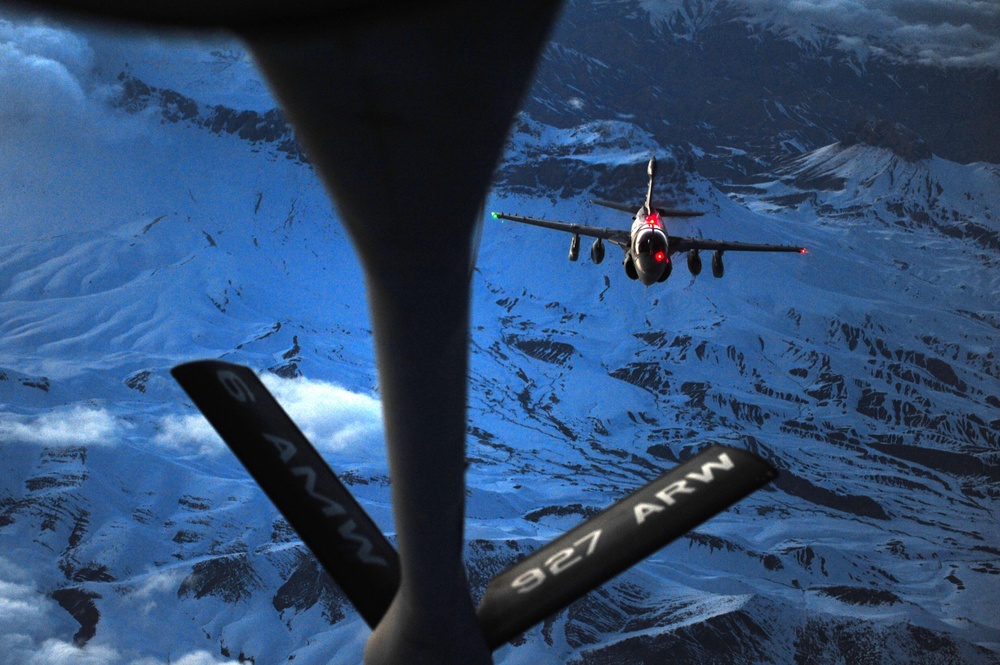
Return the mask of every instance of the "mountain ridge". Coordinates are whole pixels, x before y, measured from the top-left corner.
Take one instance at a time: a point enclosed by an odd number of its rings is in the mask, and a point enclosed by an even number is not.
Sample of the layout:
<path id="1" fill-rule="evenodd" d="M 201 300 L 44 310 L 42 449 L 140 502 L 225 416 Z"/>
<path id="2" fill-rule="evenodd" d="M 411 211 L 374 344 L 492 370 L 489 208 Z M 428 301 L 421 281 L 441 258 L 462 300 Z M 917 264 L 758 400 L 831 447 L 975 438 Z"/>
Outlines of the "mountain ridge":
<path id="1" fill-rule="evenodd" d="M 837 662 L 866 656 L 887 662 L 1000 663 L 999 626 L 990 609 L 1000 580 L 995 513 L 1000 491 L 1000 360 L 996 357 L 999 166 L 985 162 L 961 164 L 941 156 L 939 135 L 924 139 L 933 154 L 911 162 L 888 148 L 840 141 L 850 129 L 839 102 L 798 109 L 751 137 L 742 120 L 727 129 L 724 112 L 703 117 L 699 88 L 670 108 L 670 85 L 659 84 L 672 125 L 599 88 L 653 33 L 628 29 L 650 17 L 615 18 L 636 5 L 599 6 L 585 35 L 598 35 L 610 20 L 633 46 L 598 57 L 590 38 L 570 48 L 556 38 L 508 144 L 486 207 L 626 229 L 629 216 L 589 205 L 591 195 L 637 201 L 645 191 L 644 163 L 655 154 L 662 164 L 656 197 L 707 211 L 705 218 L 669 226 L 670 233 L 806 245 L 809 254 L 775 257 L 727 254 L 727 277 L 692 276 L 679 264 L 667 282 L 645 290 L 625 277 L 616 255 L 599 265 L 564 260 L 568 236 L 486 219 L 473 285 L 468 436 L 467 562 L 474 595 L 502 568 L 711 442 L 756 451 L 781 469 L 780 479 L 498 651 L 496 661 L 651 662 L 666 653 L 709 661 Z M 393 538 L 389 481 L 381 439 L 377 382 L 361 274 L 348 239 L 307 161 L 280 147 L 293 139 L 277 116 L 203 104 L 167 87 L 125 78 L 116 113 L 143 124 L 143 139 L 115 142 L 115 187 L 137 192 L 136 206 L 93 200 L 68 234 L 36 228 L 0 245 L 0 543 L 0 593 L 33 611 L 0 622 L 18 641 L 17 665 L 55 644 L 116 663 L 202 651 L 207 662 L 359 661 L 368 629 L 167 374 L 170 365 L 200 357 L 223 358 L 255 367 L 380 526 Z M 671 49 L 719 48 L 720 35 L 748 31 L 707 21 Z M 563 65 L 571 60 L 595 80 L 586 86 Z M 586 17 L 571 4 L 567 34 Z M 796 54 L 790 42 L 761 48 Z M 909 126 L 904 113 L 878 116 Z"/>

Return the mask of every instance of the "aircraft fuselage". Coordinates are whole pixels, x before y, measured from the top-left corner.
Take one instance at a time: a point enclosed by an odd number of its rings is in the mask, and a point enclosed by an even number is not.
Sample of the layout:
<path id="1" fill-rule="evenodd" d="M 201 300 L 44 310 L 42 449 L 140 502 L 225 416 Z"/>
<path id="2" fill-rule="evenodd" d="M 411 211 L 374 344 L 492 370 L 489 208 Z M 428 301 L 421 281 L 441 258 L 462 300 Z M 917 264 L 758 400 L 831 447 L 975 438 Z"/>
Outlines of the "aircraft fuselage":
<path id="1" fill-rule="evenodd" d="M 492 213 L 492 217 L 572 233 L 569 255 L 569 261 L 577 261 L 580 251 L 580 235 L 595 238 L 591 251 L 591 258 L 595 264 L 601 263 L 605 257 L 604 242 L 611 242 L 624 250 L 623 268 L 628 277 L 647 286 L 668 280 L 672 272 L 671 254 L 686 253 L 689 271 L 692 276 L 700 274 L 702 266 L 699 251 L 712 251 L 712 273 L 715 278 L 723 277 L 722 253 L 727 251 L 780 252 L 806 253 L 805 248 L 798 246 L 709 240 L 698 237 L 669 236 L 661 218 L 687 218 L 701 216 L 703 212 L 654 206 L 652 200 L 656 163 L 655 158 L 650 158 L 647 169 L 649 181 L 645 202 L 637 209 L 630 204 L 591 198 L 592 203 L 633 215 L 630 231 L 496 212 Z"/>
<path id="2" fill-rule="evenodd" d="M 651 285 L 659 281 L 669 263 L 668 238 L 659 215 L 654 209 L 651 213 L 647 206 L 642 206 L 635 215 L 631 230 L 631 239 L 629 251 L 630 257 L 633 262 L 639 281 L 647 286 Z"/>

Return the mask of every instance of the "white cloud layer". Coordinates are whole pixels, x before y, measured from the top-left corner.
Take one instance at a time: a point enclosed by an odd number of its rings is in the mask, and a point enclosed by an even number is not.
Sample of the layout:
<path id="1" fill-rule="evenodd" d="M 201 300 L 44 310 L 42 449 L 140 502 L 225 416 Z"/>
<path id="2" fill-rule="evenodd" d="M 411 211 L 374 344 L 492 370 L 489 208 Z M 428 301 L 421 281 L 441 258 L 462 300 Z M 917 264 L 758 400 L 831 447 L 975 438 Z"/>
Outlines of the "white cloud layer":
<path id="1" fill-rule="evenodd" d="M 109 27 L 98 24 L 62 25 L 50 19 L 0 9 L 0 116 L 8 133 L 18 130 L 37 132 L 41 126 L 56 125 L 61 131 L 87 128 L 105 139 L 142 130 L 142 123 L 131 123 L 125 114 L 114 113 L 107 102 L 121 91 L 118 75 L 125 72 L 153 86 L 167 87 L 207 105 L 222 104 L 239 109 L 269 110 L 277 106 L 253 61 L 241 42 L 226 33 L 186 33 Z"/>
<path id="2" fill-rule="evenodd" d="M 157 433 L 152 441 L 159 446 L 183 454 L 218 454 L 225 450 L 225 446 L 215 431 L 204 417 L 200 413 L 180 416 L 169 415 L 160 419 Z"/>
<path id="3" fill-rule="evenodd" d="M 5 665 L 165 665 L 165 660 L 150 657 L 130 658 L 123 655 L 113 646 L 94 641 L 81 648 L 73 644 L 71 640 L 74 622 L 56 603 L 30 583 L 28 574 L 0 555 L 0 661 Z M 235 665 L 236 661 L 218 659 L 208 652 L 199 650 L 171 659 L 172 665 Z"/>
<path id="4" fill-rule="evenodd" d="M 5 122 L 30 119 L 45 115 L 53 109 L 66 109 L 72 111 L 78 108 L 84 98 L 83 90 L 65 65 L 57 61 L 22 51 L 14 44 L 0 42 L 0 115 Z"/>
<path id="5" fill-rule="evenodd" d="M 0 141 L 0 216 L 5 221 L 0 227 L 0 244 L 10 239 L 30 240 L 41 235 L 71 232 L 91 223 L 107 224 L 111 212 L 130 208 L 138 190 L 122 186 L 123 146 L 142 143 L 152 120 L 145 115 L 130 115 L 116 111 L 108 102 L 120 85 L 114 78 L 103 80 L 95 76 L 95 54 L 84 33 L 35 21 L 11 21 L 0 16 Z"/>
<path id="6" fill-rule="evenodd" d="M 742 21 L 774 30 L 797 42 L 815 42 L 824 31 L 840 44 L 841 48 L 863 61 L 872 55 L 903 62 L 940 66 L 1000 68 L 1000 3 L 992 0 L 733 0 L 733 4 L 743 10 Z M 695 26 L 701 17 L 690 13 L 685 0 L 642 0 L 642 5 L 658 21 L 670 21 L 679 16 L 688 17 Z"/>
<path id="7" fill-rule="evenodd" d="M 332 383 L 301 378 L 284 379 L 266 373 L 261 379 L 281 405 L 310 441 L 322 452 L 348 456 L 357 461 L 377 461 L 385 458 L 384 439 L 380 402 L 372 397 L 352 392 Z M 225 447 L 214 430 L 200 414 L 172 415 L 162 418 L 154 442 L 163 447 L 190 454 L 210 454 L 224 451 Z"/>
<path id="8" fill-rule="evenodd" d="M 0 646 L 6 645 L 11 649 L 7 653 L 10 660 L 4 661 L 9 665 L 166 665 L 167 661 L 153 657 L 143 657 L 136 659 L 127 659 L 113 647 L 100 644 L 89 644 L 83 647 L 79 647 L 70 642 L 50 638 L 37 645 L 24 643 L 23 636 L 16 636 L 23 639 L 0 639 Z M 169 660 L 170 665 L 236 665 L 236 660 L 220 660 L 207 651 L 199 650 Z"/>
<path id="9" fill-rule="evenodd" d="M 23 442 L 44 445 L 112 445 L 118 442 L 123 429 L 117 418 L 104 409 L 94 407 L 76 406 L 69 409 L 56 410 L 33 417 L 10 413 L 0 413 L 0 442 Z"/>
<path id="10" fill-rule="evenodd" d="M 0 555 L 0 649 L 4 662 L 19 665 L 42 661 L 33 659 L 41 650 L 41 643 L 46 635 L 50 635 L 54 629 L 50 615 L 55 604 L 38 591 L 30 582 L 25 572 Z"/>
<path id="11" fill-rule="evenodd" d="M 71 30 L 49 26 L 39 22 L 24 23 L 0 19 L 0 116 L 9 140 L 23 133 L 36 134 L 43 128 L 63 135 L 84 130 L 95 131 L 106 121 L 105 97 L 108 86 L 97 84 L 91 77 L 94 61 L 94 52 L 85 38 Z"/>
<path id="12" fill-rule="evenodd" d="M 271 375 L 263 375 L 262 380 L 309 439 L 322 451 L 353 454 L 366 458 L 380 458 L 384 456 L 384 437 L 380 402 L 373 397 L 351 392 L 335 384 L 304 379 L 284 379 Z"/>
<path id="13" fill-rule="evenodd" d="M 376 461 L 384 459 L 384 439 L 380 402 L 372 397 L 352 392 L 332 383 L 301 378 L 285 379 L 265 374 L 261 379 L 306 436 L 321 452 L 345 455 L 359 461 Z M 32 416 L 0 411 L 0 443 L 27 443 L 52 446 L 115 446 L 129 434 L 132 428 L 105 408 L 78 405 Z M 153 444 L 180 454 L 212 455 L 224 452 L 226 448 L 213 428 L 199 412 L 185 415 L 166 415 L 157 420 Z"/>
<path id="14" fill-rule="evenodd" d="M 0 20 L 0 43 L 11 46 L 24 53 L 43 60 L 56 63 L 72 72 L 75 77 L 86 76 L 92 65 L 94 53 L 84 39 L 71 32 L 52 27 L 39 22 L 17 24 L 7 20 Z"/>
<path id="15" fill-rule="evenodd" d="M 0 579 L 0 633 L 6 634 L 19 633 L 28 630 L 35 626 L 45 617 L 46 609 L 39 600 L 40 596 L 32 587 L 27 584 Z"/>
<path id="16" fill-rule="evenodd" d="M 231 660 L 217 660 L 214 655 L 206 651 L 196 651 L 189 654 L 176 658 L 170 660 L 171 665 L 236 665 L 237 661 Z M 142 659 L 131 661 L 128 665 L 164 665 L 164 661 L 152 658 L 142 658 Z"/>

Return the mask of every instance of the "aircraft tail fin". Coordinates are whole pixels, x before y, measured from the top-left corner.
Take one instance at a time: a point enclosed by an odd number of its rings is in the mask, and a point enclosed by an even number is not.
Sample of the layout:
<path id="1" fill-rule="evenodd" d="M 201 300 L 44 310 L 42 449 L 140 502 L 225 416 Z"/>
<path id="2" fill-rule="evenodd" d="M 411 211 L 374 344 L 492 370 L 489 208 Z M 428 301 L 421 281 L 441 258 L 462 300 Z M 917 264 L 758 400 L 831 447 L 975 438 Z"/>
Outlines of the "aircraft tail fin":
<path id="1" fill-rule="evenodd" d="M 662 217 L 690 217 L 701 216 L 706 213 L 698 211 L 654 207 L 652 203 L 653 190 L 657 166 L 655 156 L 651 156 L 647 166 L 648 186 L 645 201 L 645 210 L 649 213 L 655 210 Z M 636 210 L 634 204 L 626 204 L 599 199 L 590 199 L 590 203 L 636 215 Z"/>
<path id="2" fill-rule="evenodd" d="M 655 156 L 651 156 L 647 167 L 647 171 L 649 179 L 648 184 L 648 188 L 645 203 L 645 207 L 647 211 L 653 211 L 652 199 L 652 195 L 656 170 L 656 165 Z"/>
<path id="3" fill-rule="evenodd" d="M 657 207 L 648 209 L 654 209 L 659 213 L 661 217 L 692 217 L 703 216 L 705 212 L 689 210 L 670 208 Z M 598 199 L 590 199 L 590 202 L 594 204 L 624 212 L 634 215 L 636 211 L 635 205 L 621 203 Z"/>

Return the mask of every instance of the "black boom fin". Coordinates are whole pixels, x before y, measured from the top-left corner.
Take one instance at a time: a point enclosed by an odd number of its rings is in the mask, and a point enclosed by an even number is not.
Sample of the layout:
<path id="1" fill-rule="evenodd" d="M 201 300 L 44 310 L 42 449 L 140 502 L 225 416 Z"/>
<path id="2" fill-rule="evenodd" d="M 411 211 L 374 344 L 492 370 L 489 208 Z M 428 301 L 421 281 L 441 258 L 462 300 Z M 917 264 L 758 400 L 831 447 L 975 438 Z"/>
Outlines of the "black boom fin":
<path id="1" fill-rule="evenodd" d="M 354 498 L 254 373 L 247 367 L 215 360 L 202 360 L 175 366 L 171 373 L 337 584 L 370 627 L 376 626 L 394 597 L 400 582 L 399 556 L 374 522 Z"/>
<path id="2" fill-rule="evenodd" d="M 723 446 L 713 446 L 569 531 L 494 578 L 486 590 L 476 613 L 488 645 L 495 649 L 666 545 L 676 538 L 740 500 L 776 477 L 776 470 L 751 453 Z"/>
<path id="3" fill-rule="evenodd" d="M 371 627 L 377 625 L 394 598 L 400 580 L 399 555 L 250 368 L 220 361 L 206 360 L 182 364 L 170 371 Z M 566 533 L 491 580 L 477 611 L 477 621 L 490 648 L 494 650 L 772 480 L 777 474 L 772 467 L 750 452 L 714 445 Z"/>

